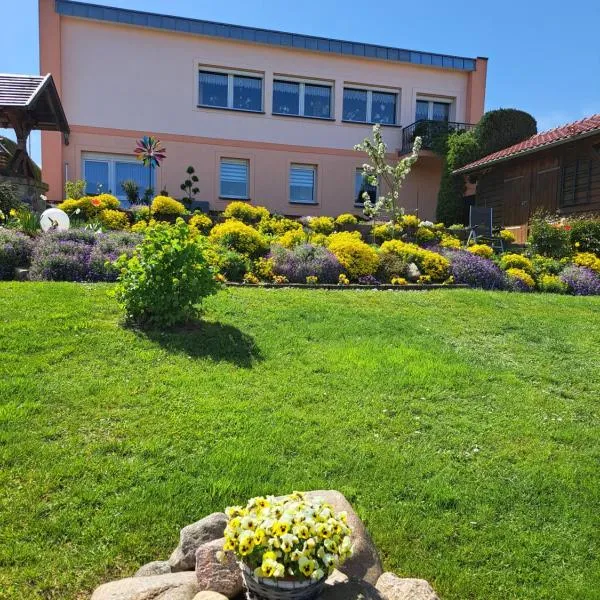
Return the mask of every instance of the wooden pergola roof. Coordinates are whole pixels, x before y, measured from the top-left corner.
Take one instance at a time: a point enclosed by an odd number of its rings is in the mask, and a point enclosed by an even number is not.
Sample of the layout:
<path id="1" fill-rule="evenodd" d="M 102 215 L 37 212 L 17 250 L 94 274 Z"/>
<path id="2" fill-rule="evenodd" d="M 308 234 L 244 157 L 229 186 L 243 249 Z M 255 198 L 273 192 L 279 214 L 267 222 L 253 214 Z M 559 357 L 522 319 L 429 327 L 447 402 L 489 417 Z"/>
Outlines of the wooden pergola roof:
<path id="1" fill-rule="evenodd" d="M 39 76 L 12 74 L 0 74 L 0 128 L 13 127 L 15 117 L 27 121 L 29 130 L 61 131 L 67 137 L 70 130 L 55 84 L 51 75 Z"/>

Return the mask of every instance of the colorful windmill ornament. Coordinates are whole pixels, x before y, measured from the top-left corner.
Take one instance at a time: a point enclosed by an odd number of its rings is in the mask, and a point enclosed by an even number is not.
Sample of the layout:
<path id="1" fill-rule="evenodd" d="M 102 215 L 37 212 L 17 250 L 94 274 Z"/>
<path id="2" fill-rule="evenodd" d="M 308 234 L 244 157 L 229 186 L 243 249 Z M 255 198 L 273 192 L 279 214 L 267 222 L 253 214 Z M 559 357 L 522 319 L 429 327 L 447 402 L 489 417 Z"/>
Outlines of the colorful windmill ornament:
<path id="1" fill-rule="evenodd" d="M 138 159 L 146 166 L 149 168 L 149 188 L 152 188 L 152 179 L 153 169 L 160 166 L 161 161 L 166 158 L 166 150 L 162 145 L 159 139 L 153 136 L 145 136 L 137 141 L 134 153 Z"/>

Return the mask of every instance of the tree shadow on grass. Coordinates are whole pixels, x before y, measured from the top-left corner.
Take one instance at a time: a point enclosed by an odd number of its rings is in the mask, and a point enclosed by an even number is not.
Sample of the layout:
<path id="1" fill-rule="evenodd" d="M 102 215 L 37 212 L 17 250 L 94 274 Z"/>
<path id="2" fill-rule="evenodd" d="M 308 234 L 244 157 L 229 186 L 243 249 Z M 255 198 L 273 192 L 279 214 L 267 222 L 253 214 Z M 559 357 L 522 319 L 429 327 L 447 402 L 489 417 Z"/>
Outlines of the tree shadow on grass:
<path id="1" fill-rule="evenodd" d="M 251 368 L 254 363 L 263 359 L 261 352 L 252 337 L 231 325 L 195 319 L 183 325 L 175 327 L 169 330 L 161 330 L 146 328 L 137 330 L 138 334 L 156 343 L 169 352 L 181 353 L 193 358 L 208 358 L 217 362 L 224 361 L 232 363 L 243 368 Z"/>

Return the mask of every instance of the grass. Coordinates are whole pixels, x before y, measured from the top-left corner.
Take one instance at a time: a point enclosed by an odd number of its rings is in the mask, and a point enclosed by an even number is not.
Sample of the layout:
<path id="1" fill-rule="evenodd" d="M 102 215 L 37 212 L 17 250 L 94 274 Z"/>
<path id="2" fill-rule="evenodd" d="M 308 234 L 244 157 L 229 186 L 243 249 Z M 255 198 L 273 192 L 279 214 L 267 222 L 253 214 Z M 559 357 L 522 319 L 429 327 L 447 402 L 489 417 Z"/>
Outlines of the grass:
<path id="1" fill-rule="evenodd" d="M 180 527 L 251 495 L 333 487 L 345 492 L 365 521 L 390 571 L 430 580 L 444 600 L 600 599 L 600 454 L 599 397 L 600 299 L 446 290 L 418 293 L 236 289 L 220 293 L 206 303 L 205 321 L 172 333 L 140 333 L 120 327 L 118 311 L 102 285 L 3 283 L 0 292 L 0 598 L 84 599 L 99 582 L 131 575 L 142 563 L 167 557 L 176 544 Z"/>

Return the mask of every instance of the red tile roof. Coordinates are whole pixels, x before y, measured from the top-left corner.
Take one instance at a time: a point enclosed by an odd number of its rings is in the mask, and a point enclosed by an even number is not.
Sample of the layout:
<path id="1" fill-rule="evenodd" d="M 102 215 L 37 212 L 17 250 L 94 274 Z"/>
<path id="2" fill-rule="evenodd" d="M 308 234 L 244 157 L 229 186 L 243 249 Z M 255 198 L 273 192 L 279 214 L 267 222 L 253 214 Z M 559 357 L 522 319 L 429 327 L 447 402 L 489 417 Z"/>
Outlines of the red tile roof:
<path id="1" fill-rule="evenodd" d="M 465 173 L 475 171 L 486 166 L 518 157 L 519 155 L 527 154 L 545 149 L 549 146 L 555 145 L 569 141 L 585 134 L 589 134 L 598 131 L 600 134 L 600 113 L 587 118 L 544 132 L 535 135 L 519 143 L 486 156 L 463 167 L 454 171 L 454 173 Z"/>

